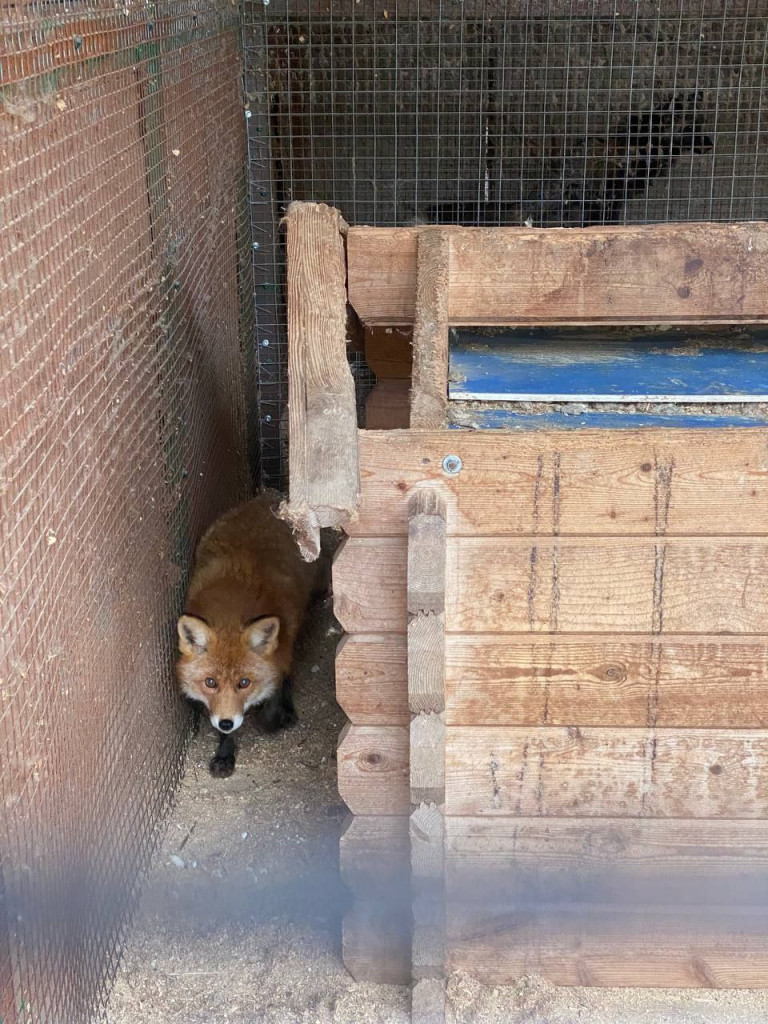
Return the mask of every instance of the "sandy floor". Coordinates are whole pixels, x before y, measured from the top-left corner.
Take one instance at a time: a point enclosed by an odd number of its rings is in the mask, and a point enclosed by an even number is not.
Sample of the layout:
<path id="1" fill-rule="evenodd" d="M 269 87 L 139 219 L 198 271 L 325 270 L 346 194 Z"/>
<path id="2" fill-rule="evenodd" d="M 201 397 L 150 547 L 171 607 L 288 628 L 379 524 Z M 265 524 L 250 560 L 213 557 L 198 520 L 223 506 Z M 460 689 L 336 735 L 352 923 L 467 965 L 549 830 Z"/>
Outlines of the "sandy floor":
<path id="1" fill-rule="evenodd" d="M 241 732 L 239 761 L 232 779 L 211 779 L 206 767 L 216 742 L 207 722 L 190 746 L 185 777 L 153 872 L 145 887 L 140 915 L 131 934 L 107 1014 L 109 1024 L 406 1024 L 410 1020 L 408 993 L 401 988 L 355 984 L 340 961 L 340 922 L 350 898 L 338 878 L 338 837 L 346 814 L 335 788 L 335 746 L 344 719 L 333 696 L 333 655 L 340 635 L 327 604 L 315 610 L 311 626 L 301 646 L 295 678 L 300 727 L 276 737 L 265 738 L 246 726 Z M 450 979 L 448 1017 L 450 1024 L 753 1024 L 768 1019 L 768 993 L 557 989 L 538 979 L 525 979 L 512 988 L 485 988 L 458 974 Z"/>

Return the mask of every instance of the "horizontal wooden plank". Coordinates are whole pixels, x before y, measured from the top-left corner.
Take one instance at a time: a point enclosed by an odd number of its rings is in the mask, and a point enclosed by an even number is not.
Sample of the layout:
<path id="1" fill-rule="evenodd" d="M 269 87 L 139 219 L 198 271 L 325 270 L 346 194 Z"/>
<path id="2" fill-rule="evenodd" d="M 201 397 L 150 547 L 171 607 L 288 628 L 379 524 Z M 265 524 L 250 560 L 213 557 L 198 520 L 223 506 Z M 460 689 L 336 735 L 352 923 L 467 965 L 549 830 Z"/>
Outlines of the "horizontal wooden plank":
<path id="1" fill-rule="evenodd" d="M 404 727 L 372 726 L 348 726 L 341 732 L 337 752 L 338 786 L 340 796 L 355 815 L 406 815 L 410 812 L 409 781 L 409 731 Z"/>
<path id="2" fill-rule="evenodd" d="M 340 839 L 340 868 L 342 879 L 356 895 L 369 899 L 376 895 L 410 904 L 410 853 L 409 818 L 405 816 L 358 815 L 351 817 Z"/>
<path id="3" fill-rule="evenodd" d="M 449 906 L 446 966 L 449 971 L 466 971 L 483 983 L 500 985 L 511 984 L 525 975 L 536 974 L 558 985 L 605 986 L 737 988 L 764 988 L 768 983 L 768 938 L 764 910 L 683 912 L 677 907 L 653 906 L 645 910 L 586 907 L 478 913 L 473 907 Z"/>
<path id="4" fill-rule="evenodd" d="M 480 538 L 456 538 L 448 545 L 446 627 L 449 632 L 545 632 L 762 633 L 768 621 L 768 542 L 757 540 L 671 538 L 661 543 L 639 540 L 574 538 L 557 541 Z"/>
<path id="5" fill-rule="evenodd" d="M 614 538 L 525 539 L 521 538 L 454 537 L 448 545 L 446 616 L 446 631 L 464 633 L 557 633 L 762 634 L 768 621 L 768 541 L 751 538 L 672 538 L 662 541 Z M 337 558 L 334 571 L 335 610 L 340 623 L 349 632 L 406 632 L 406 542 L 404 538 L 350 538 Z"/>
<path id="6" fill-rule="evenodd" d="M 636 336 L 638 332 L 589 330 L 564 334 L 550 329 L 538 332 L 511 330 L 496 336 L 473 330 L 451 330 L 449 385 L 450 400 L 474 400 L 483 402 L 540 401 L 633 403 L 642 402 L 765 402 L 768 395 L 768 347 L 764 330 L 756 329 L 754 337 L 728 336 L 721 332 L 702 337 L 685 332 Z"/>
<path id="7" fill-rule="evenodd" d="M 768 821 L 728 820 L 521 818 L 447 818 L 445 823 L 445 884 L 449 901 L 471 901 L 492 911 L 502 902 L 532 907 L 541 902 L 583 902 L 634 905 L 666 902 L 696 906 L 768 905 Z"/>
<path id="8" fill-rule="evenodd" d="M 573 228 L 450 228 L 449 321 L 454 325 L 638 324 L 768 322 L 768 227 L 762 222 L 735 224 L 692 223 Z M 347 238 L 349 300 L 365 324 L 412 324 L 415 308 L 417 229 L 351 228 Z"/>
<path id="9" fill-rule="evenodd" d="M 408 725 L 410 721 L 407 676 L 407 638 L 398 634 L 386 634 L 372 635 L 358 634 L 344 637 L 339 646 L 336 657 L 336 698 L 351 723 L 365 725 Z"/>
<path id="10" fill-rule="evenodd" d="M 440 483 L 448 505 L 447 533 L 474 535 L 638 535 L 768 534 L 768 427 L 762 429 L 626 431 L 619 437 L 603 430 L 523 433 L 519 435 L 437 431 L 359 432 L 362 497 L 358 520 L 348 528 L 356 536 L 406 535 L 407 529 L 407 493 L 420 482 Z M 462 459 L 461 472 L 453 477 L 443 472 L 442 461 L 450 453 Z"/>
<path id="11" fill-rule="evenodd" d="M 713 818 L 768 818 L 768 731 L 564 728 L 454 727 L 446 730 L 446 815 Z"/>
<path id="12" fill-rule="evenodd" d="M 404 537 L 374 539 L 348 538 L 336 555 L 333 570 L 334 613 L 342 626 L 349 633 L 371 633 L 406 632 L 407 580 L 407 545 Z"/>
<path id="13" fill-rule="evenodd" d="M 580 637 L 535 636 L 527 638 L 493 635 L 479 636 L 450 634 L 446 647 L 446 721 L 448 725 L 527 725 L 705 727 L 745 728 L 768 727 L 768 640 L 756 638 L 678 637 L 674 639 L 600 636 Z"/>

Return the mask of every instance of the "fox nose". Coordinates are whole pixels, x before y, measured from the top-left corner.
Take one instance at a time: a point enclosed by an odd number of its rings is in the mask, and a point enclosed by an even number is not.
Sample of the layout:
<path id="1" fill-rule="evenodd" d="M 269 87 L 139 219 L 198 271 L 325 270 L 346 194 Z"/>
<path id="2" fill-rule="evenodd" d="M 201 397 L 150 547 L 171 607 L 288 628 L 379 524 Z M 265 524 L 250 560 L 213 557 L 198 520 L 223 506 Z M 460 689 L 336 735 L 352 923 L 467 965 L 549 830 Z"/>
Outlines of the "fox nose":
<path id="1" fill-rule="evenodd" d="M 223 732 L 230 732 L 234 728 L 234 724 L 233 720 L 229 719 L 220 719 L 218 725 L 219 730 Z"/>

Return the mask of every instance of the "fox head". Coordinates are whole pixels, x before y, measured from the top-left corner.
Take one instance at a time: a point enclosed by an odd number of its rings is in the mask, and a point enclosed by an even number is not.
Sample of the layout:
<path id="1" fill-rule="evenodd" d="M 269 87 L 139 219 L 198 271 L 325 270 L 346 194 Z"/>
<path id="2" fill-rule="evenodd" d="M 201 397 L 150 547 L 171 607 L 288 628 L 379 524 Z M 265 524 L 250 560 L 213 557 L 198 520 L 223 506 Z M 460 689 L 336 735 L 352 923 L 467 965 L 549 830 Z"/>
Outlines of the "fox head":
<path id="1" fill-rule="evenodd" d="M 241 630 L 216 630 L 200 617 L 184 614 L 178 621 L 179 653 L 177 673 L 181 689 L 191 699 L 202 703 L 207 707 L 213 726 L 222 733 L 229 733 L 239 728 L 248 709 L 264 702 L 276 691 L 282 680 L 273 660 L 278 644 L 280 621 L 276 616 L 263 616 L 246 623 Z"/>

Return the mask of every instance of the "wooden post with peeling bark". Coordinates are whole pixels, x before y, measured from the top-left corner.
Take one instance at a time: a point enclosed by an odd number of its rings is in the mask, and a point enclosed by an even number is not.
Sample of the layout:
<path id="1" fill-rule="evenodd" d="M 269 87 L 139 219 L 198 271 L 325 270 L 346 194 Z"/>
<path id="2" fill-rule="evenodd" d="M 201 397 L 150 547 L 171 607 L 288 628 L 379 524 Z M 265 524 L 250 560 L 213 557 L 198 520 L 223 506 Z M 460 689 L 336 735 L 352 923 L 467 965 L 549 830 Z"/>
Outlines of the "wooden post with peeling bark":
<path id="1" fill-rule="evenodd" d="M 445 1016 L 444 960 L 445 954 L 444 857 L 445 745 L 444 713 L 446 517 L 445 502 L 434 486 L 416 490 L 409 499 L 407 578 L 408 626 L 408 679 L 409 707 L 413 716 L 410 731 L 410 794 L 412 809 L 410 822 L 413 919 L 412 954 L 412 1021 L 416 1024 L 443 1024 Z"/>
<path id="2" fill-rule="evenodd" d="M 320 552 L 320 529 L 326 527 L 340 528 L 354 520 L 360 492 L 357 435 L 357 419 L 354 382 L 347 358 L 346 329 L 347 325 L 345 235 L 347 226 L 337 210 L 322 204 L 298 202 L 290 204 L 284 221 L 287 229 L 288 363 L 289 387 L 289 502 L 281 507 L 281 516 L 291 524 L 304 557 L 311 562 Z"/>

